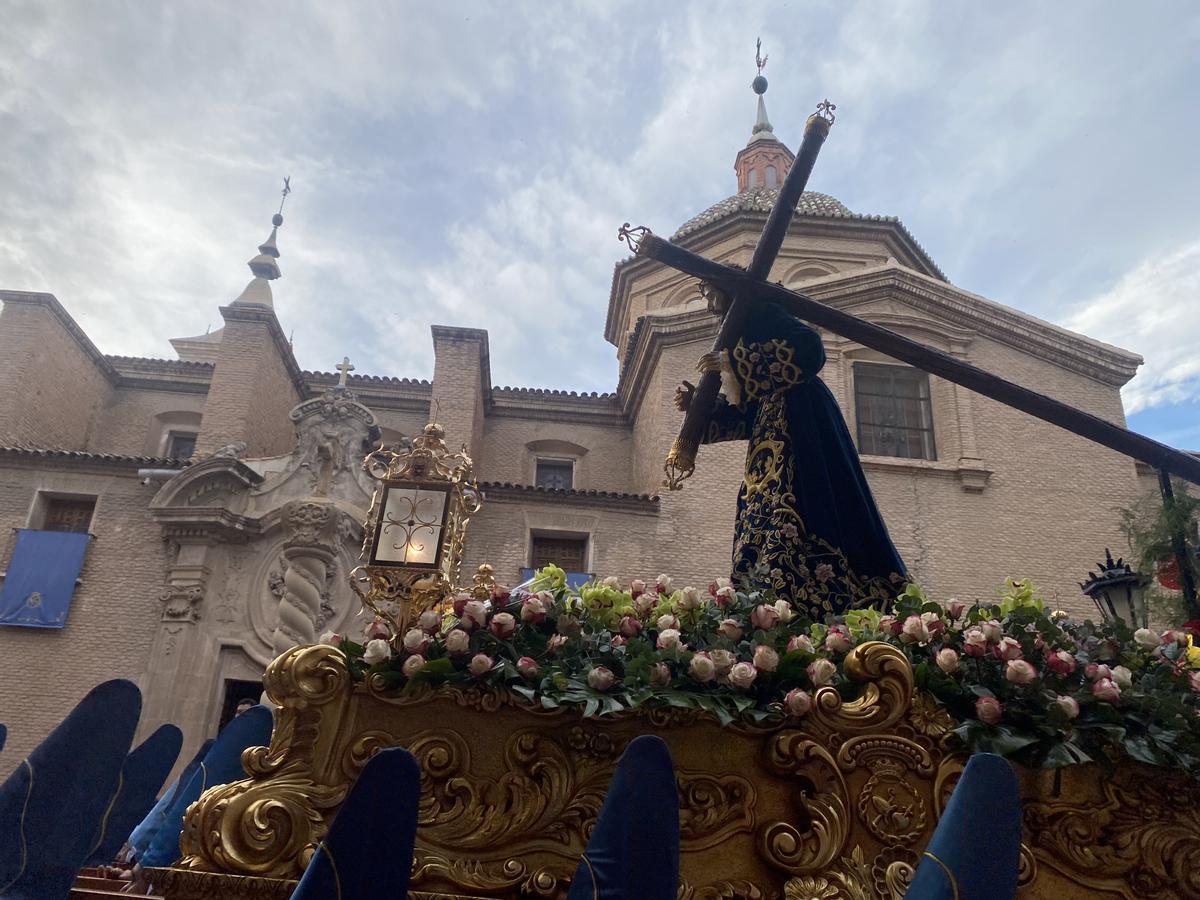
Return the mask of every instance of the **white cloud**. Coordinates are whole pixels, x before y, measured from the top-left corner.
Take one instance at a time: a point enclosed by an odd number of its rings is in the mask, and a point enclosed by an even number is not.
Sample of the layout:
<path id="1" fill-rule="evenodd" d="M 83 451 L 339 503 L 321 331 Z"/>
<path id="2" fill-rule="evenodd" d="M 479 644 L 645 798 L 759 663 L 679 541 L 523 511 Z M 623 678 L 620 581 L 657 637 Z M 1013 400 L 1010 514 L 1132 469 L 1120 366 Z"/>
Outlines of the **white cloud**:
<path id="1" fill-rule="evenodd" d="M 1200 315 L 1196 312 L 1200 297 L 1200 240 L 1194 240 L 1169 252 L 1146 259 L 1120 277 L 1110 289 L 1084 303 L 1065 321 L 1067 327 L 1141 353 L 1147 361 L 1126 388 L 1123 397 L 1128 413 L 1134 413 L 1149 408 L 1200 399 Z"/>

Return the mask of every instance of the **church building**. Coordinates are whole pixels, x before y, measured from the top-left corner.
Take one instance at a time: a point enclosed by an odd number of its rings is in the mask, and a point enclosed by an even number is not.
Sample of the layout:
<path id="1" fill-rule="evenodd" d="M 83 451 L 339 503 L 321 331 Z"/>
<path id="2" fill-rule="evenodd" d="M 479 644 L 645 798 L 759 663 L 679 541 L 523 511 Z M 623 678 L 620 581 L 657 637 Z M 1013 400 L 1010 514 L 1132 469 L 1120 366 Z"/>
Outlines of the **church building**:
<path id="1" fill-rule="evenodd" d="M 591 394 L 493 385 L 487 331 L 432 325 L 433 378 L 353 371 L 354 347 L 333 348 L 328 372 L 302 371 L 286 337 L 287 295 L 273 296 L 286 235 L 281 216 L 249 265 L 253 278 L 241 295 L 220 307 L 224 327 L 207 335 L 171 338 L 171 360 L 107 355 L 76 323 L 66 302 L 51 294 L 0 289 L 0 567 L 6 583 L 31 562 L 42 532 L 89 533 L 77 579 L 47 600 L 9 588 L 0 602 L 0 676 L 9 741 L 0 763 L 3 778 L 91 686 L 116 676 L 136 680 L 145 698 L 144 731 L 174 721 L 185 730 L 184 760 L 229 717 L 239 697 L 259 695 L 263 671 L 276 654 L 327 630 L 353 632 L 362 627 L 348 577 L 358 558 L 372 487 L 359 462 L 371 446 L 402 443 L 436 418 L 453 448 L 465 443 L 484 494 L 483 508 L 469 525 L 466 573 L 489 561 L 501 583 L 517 584 L 529 570 L 554 561 L 578 577 L 653 578 L 661 573 L 700 587 L 729 572 L 735 503 L 746 451 L 745 441 L 702 447 L 696 474 L 677 493 L 662 490 L 663 461 L 680 424 L 673 393 L 712 342 L 717 326 L 693 279 L 649 259 L 631 257 L 615 262 L 604 335 L 620 363 L 613 393 Z M 827 360 L 821 375 L 838 399 L 892 538 L 915 579 L 938 600 L 993 598 L 1007 577 L 1030 577 L 1052 606 L 1089 614 L 1077 583 L 1107 548 L 1126 550 L 1117 515 L 1154 484 L 1131 459 L 829 333 L 823 333 Z M 901 222 L 811 191 L 802 197 L 770 279 L 1122 426 L 1121 389 L 1142 362 L 1137 355 L 1042 321 L 953 285 Z M 758 121 L 734 161 L 737 191 L 682 223 L 672 240 L 704 256 L 745 265 L 794 156 L 775 136 L 760 100 Z"/>

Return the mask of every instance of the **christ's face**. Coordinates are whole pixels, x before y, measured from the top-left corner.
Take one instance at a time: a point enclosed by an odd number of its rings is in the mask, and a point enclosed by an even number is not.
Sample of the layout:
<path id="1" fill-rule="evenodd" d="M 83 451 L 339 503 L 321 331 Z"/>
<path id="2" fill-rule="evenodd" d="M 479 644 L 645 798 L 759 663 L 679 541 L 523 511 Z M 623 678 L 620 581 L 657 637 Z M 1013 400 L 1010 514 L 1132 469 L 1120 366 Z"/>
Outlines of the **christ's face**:
<path id="1" fill-rule="evenodd" d="M 709 312 L 718 317 L 724 317 L 728 310 L 730 304 L 728 296 L 724 292 L 716 290 L 711 290 L 707 293 L 708 307 Z"/>

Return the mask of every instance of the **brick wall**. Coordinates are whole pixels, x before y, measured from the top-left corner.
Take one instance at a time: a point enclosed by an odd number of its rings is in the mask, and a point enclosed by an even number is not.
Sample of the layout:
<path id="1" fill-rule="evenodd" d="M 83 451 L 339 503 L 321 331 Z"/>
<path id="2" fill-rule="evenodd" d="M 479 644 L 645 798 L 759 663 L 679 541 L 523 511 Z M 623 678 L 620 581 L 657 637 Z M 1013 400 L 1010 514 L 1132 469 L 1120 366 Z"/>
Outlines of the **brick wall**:
<path id="1" fill-rule="evenodd" d="M 483 391 L 490 388 L 490 373 L 487 367 L 487 332 L 482 330 L 433 326 L 435 362 L 430 416 L 445 428 L 447 446 L 456 449 L 465 443 L 470 451 L 480 445 L 483 428 L 485 399 Z M 488 479 L 486 462 L 479 459 L 477 469 L 479 477 Z"/>
<path id="2" fill-rule="evenodd" d="M 0 316 L 0 444 L 87 450 L 94 432 L 98 413 L 112 390 L 96 350 L 53 297 L 46 294 L 2 293 L 4 304 Z"/>
<path id="3" fill-rule="evenodd" d="M 204 410 L 202 426 L 197 444 L 197 454 L 208 453 L 234 441 L 244 441 L 247 445 L 246 455 L 252 457 L 288 453 L 294 445 L 294 428 L 287 415 L 299 400 L 289 363 L 294 367 L 289 350 L 281 349 L 282 333 L 272 310 L 263 308 L 225 307 L 221 311 L 226 323 Z"/>
<path id="4" fill-rule="evenodd" d="M 105 680 L 122 676 L 140 683 L 159 618 L 158 594 L 164 579 L 166 560 L 160 528 L 145 509 L 158 486 L 142 486 L 133 467 L 64 466 L 43 461 L 37 464 L 0 459 L 0 565 L 8 567 L 13 549 L 12 527 L 25 527 L 36 490 L 49 490 L 98 496 L 91 530 L 98 538 L 90 545 L 65 629 L 0 628 L 0 719 L 9 727 L 8 742 L 0 757 L 1 781 L 92 687 Z"/>
<path id="5" fill-rule="evenodd" d="M 189 422 L 197 420 L 203 415 L 206 399 L 204 394 L 117 387 L 113 390 L 98 419 L 94 438 L 89 448 L 96 452 L 130 455 L 159 456 L 165 454 L 164 439 L 167 432 L 177 426 L 182 430 L 194 430 L 195 426 L 191 424 L 184 426 L 174 420 L 186 417 Z"/>

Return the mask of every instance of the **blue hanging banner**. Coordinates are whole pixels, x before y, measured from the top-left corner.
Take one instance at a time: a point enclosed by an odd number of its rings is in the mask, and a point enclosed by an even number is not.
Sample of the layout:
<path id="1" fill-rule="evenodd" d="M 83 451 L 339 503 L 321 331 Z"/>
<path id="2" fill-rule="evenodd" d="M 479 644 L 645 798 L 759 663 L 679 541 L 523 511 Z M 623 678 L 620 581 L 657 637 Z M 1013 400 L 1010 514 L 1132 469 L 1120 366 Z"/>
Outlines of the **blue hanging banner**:
<path id="1" fill-rule="evenodd" d="M 82 567 L 87 546 L 91 539 L 89 533 L 17 529 L 17 540 L 0 595 L 0 625 L 49 628 L 64 628 L 77 579 Z"/>

